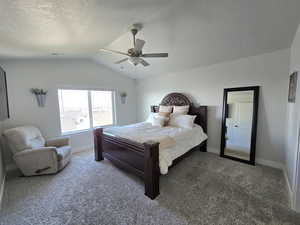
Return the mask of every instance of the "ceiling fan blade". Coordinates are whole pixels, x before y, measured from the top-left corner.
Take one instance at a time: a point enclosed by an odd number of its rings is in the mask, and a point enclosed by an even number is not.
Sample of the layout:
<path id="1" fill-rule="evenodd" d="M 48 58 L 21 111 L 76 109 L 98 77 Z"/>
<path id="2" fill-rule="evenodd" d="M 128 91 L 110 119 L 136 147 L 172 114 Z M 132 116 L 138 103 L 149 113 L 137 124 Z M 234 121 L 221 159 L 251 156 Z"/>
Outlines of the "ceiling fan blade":
<path id="1" fill-rule="evenodd" d="M 141 58 L 139 58 L 140 62 L 143 66 L 149 66 L 150 64 L 148 62 Z"/>
<path id="2" fill-rule="evenodd" d="M 146 57 L 144 58 L 150 57 L 148 58 L 153 57 L 168 57 L 168 53 L 151 53 L 147 54 L 142 54 L 141 57 Z"/>
<path id="3" fill-rule="evenodd" d="M 128 60 L 128 58 L 125 58 L 121 60 L 115 62 L 115 64 L 119 64 Z"/>
<path id="4" fill-rule="evenodd" d="M 102 49 L 99 50 L 102 51 L 112 53 L 120 54 L 124 55 L 129 56 L 128 54 L 123 52 L 112 50 L 102 48 Z"/>
<path id="5" fill-rule="evenodd" d="M 134 49 L 136 52 L 141 52 L 145 43 L 145 41 L 140 39 L 136 39 Z"/>

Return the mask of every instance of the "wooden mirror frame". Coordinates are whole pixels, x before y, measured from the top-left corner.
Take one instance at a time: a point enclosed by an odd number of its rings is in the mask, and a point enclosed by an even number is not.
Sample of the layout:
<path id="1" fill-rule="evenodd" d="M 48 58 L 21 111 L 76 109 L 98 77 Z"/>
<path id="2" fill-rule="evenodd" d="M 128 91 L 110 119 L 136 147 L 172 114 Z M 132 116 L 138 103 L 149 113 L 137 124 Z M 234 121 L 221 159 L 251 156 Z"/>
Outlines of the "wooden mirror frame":
<path id="1" fill-rule="evenodd" d="M 242 162 L 253 165 L 255 165 L 256 140 L 257 130 L 258 105 L 259 101 L 259 86 L 248 86 L 250 87 L 246 87 L 228 88 L 224 89 L 223 104 L 222 122 L 221 143 L 221 147 L 220 156 L 226 158 Z M 227 100 L 229 91 L 230 92 L 234 92 L 237 91 L 252 91 L 254 92 L 253 101 L 253 109 L 252 124 L 251 137 L 250 156 L 250 160 L 247 160 L 227 155 L 224 154 L 225 146 L 226 121 L 226 118 L 228 114 Z"/>

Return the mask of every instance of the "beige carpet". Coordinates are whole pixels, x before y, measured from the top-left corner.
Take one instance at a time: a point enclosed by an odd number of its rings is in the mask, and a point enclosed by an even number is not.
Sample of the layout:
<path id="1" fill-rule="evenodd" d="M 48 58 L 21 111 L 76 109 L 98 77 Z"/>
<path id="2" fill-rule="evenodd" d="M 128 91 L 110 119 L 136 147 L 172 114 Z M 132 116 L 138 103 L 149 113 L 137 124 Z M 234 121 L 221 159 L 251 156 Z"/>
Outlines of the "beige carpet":
<path id="1" fill-rule="evenodd" d="M 143 184 L 139 179 L 114 167 L 107 161 L 97 162 L 93 161 L 93 152 L 86 152 L 74 156 L 70 165 L 57 175 L 25 178 L 26 177 L 11 177 L 6 183 L 4 204 L 0 216 L 0 225 L 98 225 L 102 224 L 113 225 L 185 225 L 189 224 L 206 225 L 300 225 L 300 215 L 289 209 L 289 204 L 286 186 L 282 171 L 262 166 L 255 167 L 226 159 L 210 153 L 196 152 L 171 169 L 169 174 L 161 177 L 161 195 L 153 201 L 144 196 Z"/>

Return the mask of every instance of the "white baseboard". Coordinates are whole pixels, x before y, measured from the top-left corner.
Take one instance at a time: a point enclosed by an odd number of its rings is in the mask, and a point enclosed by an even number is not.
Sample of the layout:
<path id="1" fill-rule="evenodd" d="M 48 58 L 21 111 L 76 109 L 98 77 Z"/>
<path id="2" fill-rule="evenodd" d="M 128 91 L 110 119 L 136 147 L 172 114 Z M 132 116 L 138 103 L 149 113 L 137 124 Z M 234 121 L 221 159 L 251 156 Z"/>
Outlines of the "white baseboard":
<path id="1" fill-rule="evenodd" d="M 256 163 L 262 165 L 272 167 L 272 168 L 283 169 L 283 165 L 281 163 L 273 161 L 257 158 L 255 159 Z M 209 147 L 207 148 L 207 152 L 213 153 L 218 155 L 220 154 L 220 150 L 218 149 L 213 148 Z"/>
<path id="2" fill-rule="evenodd" d="M 6 174 L 4 174 L 3 180 L 0 187 L 0 211 L 2 209 L 2 205 L 4 196 L 4 192 L 5 184 Z"/>
<path id="3" fill-rule="evenodd" d="M 283 165 L 280 163 L 275 161 L 267 160 L 259 158 L 256 158 L 256 163 L 261 165 L 268 166 L 274 168 L 280 169 L 283 170 Z"/>
<path id="4" fill-rule="evenodd" d="M 73 148 L 72 150 L 72 154 L 77 153 L 84 151 L 85 151 L 95 148 L 91 145 L 87 146 L 84 146 L 76 148 Z"/>
<path id="5" fill-rule="evenodd" d="M 207 152 L 213 153 L 219 155 L 220 154 L 220 150 L 218 149 L 213 148 L 209 147 L 207 147 Z"/>

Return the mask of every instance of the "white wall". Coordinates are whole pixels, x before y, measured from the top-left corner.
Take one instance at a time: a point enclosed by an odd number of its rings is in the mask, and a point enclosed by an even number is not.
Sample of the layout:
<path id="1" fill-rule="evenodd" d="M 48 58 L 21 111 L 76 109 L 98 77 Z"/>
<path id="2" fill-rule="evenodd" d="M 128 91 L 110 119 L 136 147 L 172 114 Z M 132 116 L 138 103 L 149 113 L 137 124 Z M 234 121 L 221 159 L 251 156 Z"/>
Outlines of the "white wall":
<path id="1" fill-rule="evenodd" d="M 168 74 L 158 77 L 151 77 L 138 81 L 137 91 L 138 99 L 138 119 L 141 120 L 145 119 L 150 110 L 150 105 L 158 104 L 165 95 L 174 91 L 186 93 L 193 98 L 193 100 L 199 104 L 208 106 L 208 151 L 219 152 L 221 135 L 221 121 L 223 90 L 225 88 L 256 85 L 262 86 L 260 90 L 257 143 L 257 152 L 256 156 L 260 159 L 274 161 L 280 163 L 283 161 L 283 153 L 285 130 L 286 105 L 287 97 L 287 90 L 289 58 L 289 48 L 271 53 L 237 60 L 214 65 L 208 67 L 196 68 L 189 70 Z"/>
<path id="2" fill-rule="evenodd" d="M 135 80 L 118 74 L 90 60 L 78 59 L 40 59 L 38 60 L 30 59 L 28 60 L 10 60 L 2 61 L 1 65 L 7 73 L 8 94 L 11 119 L 4 122 L 4 127 L 7 128 L 22 125 L 31 124 L 39 127 L 45 137 L 55 137 L 61 135 L 60 128 L 59 109 L 57 91 L 58 88 L 68 87 L 79 88 L 105 88 L 114 89 L 120 92 L 127 91 L 128 95 L 126 104 L 121 104 L 119 94 L 116 95 L 117 124 L 128 124 L 136 121 L 136 103 Z M 71 141 L 72 147 L 76 150 L 92 146 L 92 137 L 91 132 L 85 132 L 71 136 Z M 43 88 L 48 90 L 46 102 L 46 106 L 43 108 L 38 107 L 35 97 L 30 92 L 30 88 Z M 5 157 L 6 161 L 11 161 L 6 149 Z"/>
<path id="3" fill-rule="evenodd" d="M 300 81 L 299 83 L 300 77 L 300 25 L 295 36 L 293 43 L 291 47 L 290 66 L 290 74 L 294 72 L 294 71 L 298 71 L 298 83 L 297 88 L 296 103 L 287 103 L 287 119 L 286 134 L 285 159 L 285 163 L 289 181 L 290 182 L 290 186 L 293 192 L 295 192 L 296 185 L 295 180 L 296 173 L 297 155 L 297 151 L 299 143 L 300 127 Z M 300 190 L 299 190 L 297 205 L 298 210 L 300 211 Z"/>
<path id="4" fill-rule="evenodd" d="M 0 138 L 0 211 L 1 209 L 1 204 L 3 196 L 4 190 L 4 184 L 5 174 L 5 170 L 3 156 L 3 149 L 1 139 L 1 135 Z M 2 123 L 0 120 L 0 136 L 2 133 Z"/>

